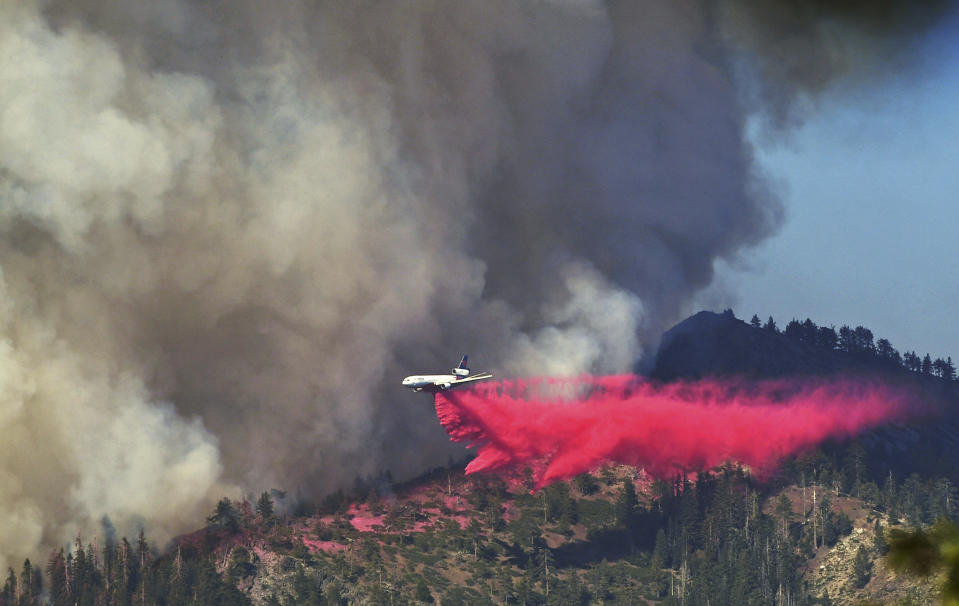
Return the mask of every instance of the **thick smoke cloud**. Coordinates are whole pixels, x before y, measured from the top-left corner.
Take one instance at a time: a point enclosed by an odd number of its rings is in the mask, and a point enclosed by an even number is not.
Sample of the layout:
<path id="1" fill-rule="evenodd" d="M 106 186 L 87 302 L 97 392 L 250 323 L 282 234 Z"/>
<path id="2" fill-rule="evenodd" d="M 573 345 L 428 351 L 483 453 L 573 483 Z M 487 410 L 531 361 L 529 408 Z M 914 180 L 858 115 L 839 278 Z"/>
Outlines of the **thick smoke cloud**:
<path id="1" fill-rule="evenodd" d="M 739 50 L 730 54 L 739 69 L 755 77 L 740 79 L 744 100 L 759 106 L 768 118 L 767 124 L 779 128 L 793 124 L 800 119 L 820 92 L 841 76 L 859 80 L 906 68 L 912 63 L 913 41 L 946 13 L 956 8 L 955 0 L 733 0 L 716 4 L 717 19 L 721 24 L 721 38 L 730 48 Z"/>
<path id="2" fill-rule="evenodd" d="M 743 133 L 743 97 L 724 40 L 752 40 L 741 33 L 754 26 L 697 2 L 349 2 L 157 1 L 146 3 L 50 0 L 0 3 L 0 502 L 0 565 L 95 530 L 105 515 L 126 535 L 143 523 L 156 538 L 193 526 L 212 501 L 226 491 L 284 487 L 316 495 L 388 466 L 401 476 L 445 460 L 450 448 L 427 406 L 395 385 L 407 371 L 441 369 L 465 351 L 509 374 L 626 371 L 696 291 L 711 282 L 713 262 L 762 240 L 778 226 L 782 210 L 757 177 Z"/>

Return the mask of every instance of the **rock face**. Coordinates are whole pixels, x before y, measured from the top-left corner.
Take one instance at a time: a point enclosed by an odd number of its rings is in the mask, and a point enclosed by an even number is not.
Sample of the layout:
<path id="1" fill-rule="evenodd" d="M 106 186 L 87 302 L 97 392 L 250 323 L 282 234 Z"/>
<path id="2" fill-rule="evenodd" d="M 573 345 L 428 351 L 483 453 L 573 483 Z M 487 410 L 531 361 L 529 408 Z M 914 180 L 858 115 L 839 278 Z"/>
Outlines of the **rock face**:
<path id="1" fill-rule="evenodd" d="M 874 549 L 875 533 L 868 520 L 855 520 L 857 525 L 850 535 L 842 538 L 831 548 L 822 547 L 807 569 L 808 588 L 811 596 L 824 597 L 828 595 L 835 606 L 853 606 L 858 604 L 879 602 L 885 604 L 911 603 L 916 604 L 934 604 L 938 602 L 938 579 L 918 579 L 900 576 L 889 569 L 884 560 L 876 554 Z M 869 580 L 863 587 L 855 587 L 855 558 L 861 545 L 868 554 L 870 571 Z M 888 527 L 883 521 L 883 528 Z"/>

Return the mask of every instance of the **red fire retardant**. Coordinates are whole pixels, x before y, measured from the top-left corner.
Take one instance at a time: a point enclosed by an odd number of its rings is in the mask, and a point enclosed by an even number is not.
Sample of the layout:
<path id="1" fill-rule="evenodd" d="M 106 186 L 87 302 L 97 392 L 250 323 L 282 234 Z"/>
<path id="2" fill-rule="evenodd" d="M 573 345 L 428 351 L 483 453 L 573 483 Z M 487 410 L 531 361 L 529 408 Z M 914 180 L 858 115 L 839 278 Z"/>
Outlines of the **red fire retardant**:
<path id="1" fill-rule="evenodd" d="M 680 470 L 704 470 L 732 460 L 746 465 L 761 475 L 773 470 L 781 458 L 831 438 L 843 438 L 902 416 L 906 409 L 906 392 L 879 384 L 855 379 L 762 381 L 720 380 L 656 384 L 633 375 L 487 382 L 471 389 L 437 393 L 434 401 L 439 419 L 453 441 L 466 442 L 478 448 L 478 456 L 467 465 L 466 473 L 497 472 L 508 475 L 531 467 L 537 488 L 615 462 L 643 468 L 655 476 L 668 477 Z"/>

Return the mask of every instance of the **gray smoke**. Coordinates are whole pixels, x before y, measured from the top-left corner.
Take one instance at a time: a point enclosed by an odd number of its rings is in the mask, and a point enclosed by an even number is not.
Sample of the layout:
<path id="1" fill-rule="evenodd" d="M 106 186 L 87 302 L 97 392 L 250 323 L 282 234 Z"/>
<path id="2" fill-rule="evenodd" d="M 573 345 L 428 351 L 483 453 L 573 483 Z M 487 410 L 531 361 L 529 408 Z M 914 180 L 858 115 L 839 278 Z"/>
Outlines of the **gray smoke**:
<path id="1" fill-rule="evenodd" d="M 722 38 L 731 48 L 740 50 L 737 67 L 751 76 L 740 80 L 743 97 L 762 108 L 769 125 L 778 128 L 794 124 L 815 106 L 816 96 L 841 75 L 855 79 L 873 78 L 892 71 L 907 69 L 913 62 L 913 41 L 946 13 L 955 9 L 956 0 L 731 0 L 715 4 Z"/>
<path id="2" fill-rule="evenodd" d="M 769 43 L 761 33 L 766 12 L 747 2 L 455 2 L 287 2 L 154 0 L 150 3 L 40 0 L 0 3 L 0 507 L 0 566 L 96 529 L 103 518 L 130 537 L 142 523 L 156 540 L 196 526 L 218 497 L 278 487 L 316 496 L 388 467 L 399 478 L 445 461 L 452 451 L 425 398 L 403 392 L 397 382 L 407 373 L 447 369 L 467 350 L 476 364 L 507 374 L 627 371 L 697 291 L 711 283 L 714 260 L 736 254 L 773 233 L 783 213 L 757 174 L 742 132 L 749 102 L 740 65 L 753 62 L 746 77 L 786 91 L 795 81 L 752 56 Z M 817 36 L 799 31 L 798 38 L 819 49 Z"/>

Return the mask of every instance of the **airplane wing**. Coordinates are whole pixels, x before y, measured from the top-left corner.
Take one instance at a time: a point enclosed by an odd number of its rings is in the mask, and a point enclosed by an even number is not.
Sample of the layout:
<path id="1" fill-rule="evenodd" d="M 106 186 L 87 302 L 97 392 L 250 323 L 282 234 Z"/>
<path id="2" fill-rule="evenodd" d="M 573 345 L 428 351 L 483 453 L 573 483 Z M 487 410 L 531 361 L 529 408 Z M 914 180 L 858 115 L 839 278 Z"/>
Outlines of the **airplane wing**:
<path id="1" fill-rule="evenodd" d="M 481 380 L 492 378 L 493 374 L 488 372 L 484 372 L 471 375 L 465 378 L 457 380 L 451 383 L 448 389 L 451 389 L 466 383 Z"/>

